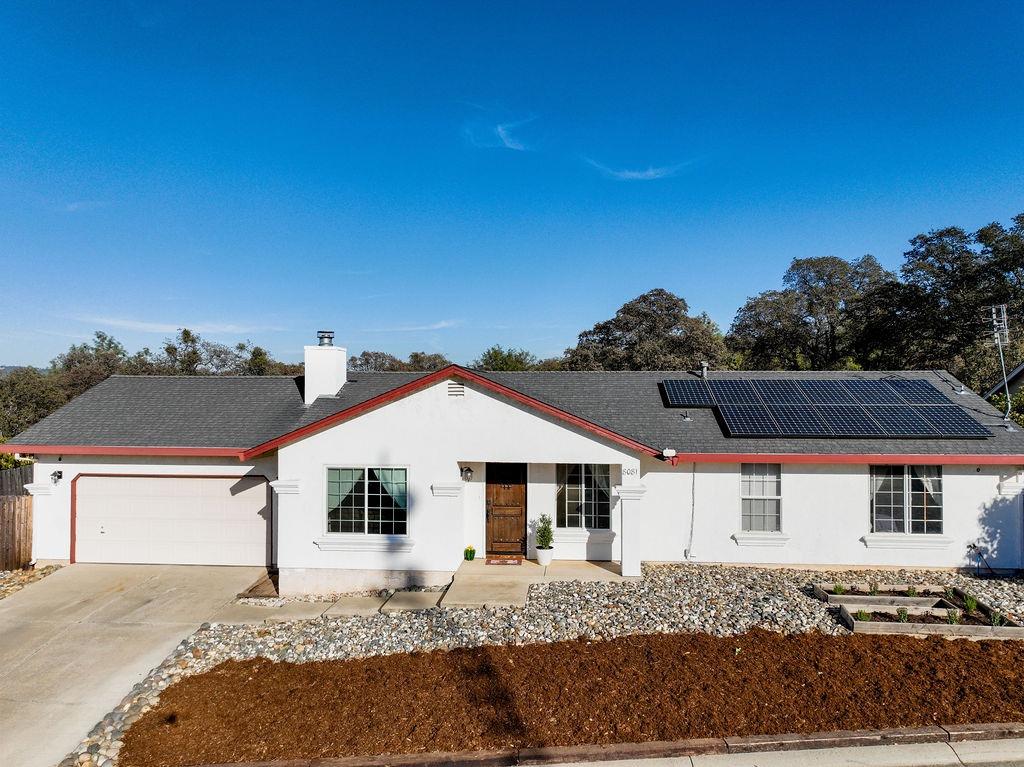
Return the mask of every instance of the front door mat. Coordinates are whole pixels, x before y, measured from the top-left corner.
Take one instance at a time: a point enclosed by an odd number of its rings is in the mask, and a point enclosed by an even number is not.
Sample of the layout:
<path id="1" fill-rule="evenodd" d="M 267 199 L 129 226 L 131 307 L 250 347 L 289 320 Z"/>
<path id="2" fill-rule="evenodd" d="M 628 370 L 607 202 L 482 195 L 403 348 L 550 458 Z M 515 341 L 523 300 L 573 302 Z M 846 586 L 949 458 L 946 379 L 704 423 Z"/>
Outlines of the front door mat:
<path id="1" fill-rule="evenodd" d="M 522 556 L 516 555 L 488 555 L 486 559 L 486 565 L 507 566 L 518 566 L 522 564 Z"/>

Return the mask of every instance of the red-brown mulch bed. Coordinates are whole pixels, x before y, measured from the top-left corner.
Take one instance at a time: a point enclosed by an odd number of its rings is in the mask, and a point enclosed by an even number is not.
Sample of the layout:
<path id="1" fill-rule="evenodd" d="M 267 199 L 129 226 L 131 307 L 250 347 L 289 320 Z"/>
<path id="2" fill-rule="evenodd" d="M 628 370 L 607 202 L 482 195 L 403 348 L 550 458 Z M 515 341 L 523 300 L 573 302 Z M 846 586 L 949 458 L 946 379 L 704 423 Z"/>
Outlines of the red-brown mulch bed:
<path id="1" fill-rule="evenodd" d="M 300 664 L 273 663 L 264 659 L 224 663 L 207 673 L 183 679 L 164 692 L 158 706 L 129 728 L 121 755 L 121 767 L 157 767 L 245 761 L 626 742 L 1024 720 L 1024 642 L 948 640 L 939 637 L 783 635 L 757 630 L 741 636 L 665 635 L 628 637 L 606 642 L 568 642 L 511 647 L 495 647 Z"/>

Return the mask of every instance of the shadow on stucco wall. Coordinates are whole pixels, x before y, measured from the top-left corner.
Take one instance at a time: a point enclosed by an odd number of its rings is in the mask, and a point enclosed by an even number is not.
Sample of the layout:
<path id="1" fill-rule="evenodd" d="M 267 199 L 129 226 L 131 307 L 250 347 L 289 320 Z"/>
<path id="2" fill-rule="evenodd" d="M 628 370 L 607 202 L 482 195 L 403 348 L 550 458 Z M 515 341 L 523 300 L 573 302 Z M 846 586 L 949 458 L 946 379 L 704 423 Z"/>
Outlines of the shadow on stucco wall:
<path id="1" fill-rule="evenodd" d="M 1020 496 L 1008 496 L 997 498 L 982 507 L 978 520 L 980 529 L 978 536 L 966 545 L 963 557 L 965 566 L 983 573 L 988 572 L 988 567 L 1000 569 L 1017 569 L 1021 567 L 1022 544 L 1022 513 Z"/>

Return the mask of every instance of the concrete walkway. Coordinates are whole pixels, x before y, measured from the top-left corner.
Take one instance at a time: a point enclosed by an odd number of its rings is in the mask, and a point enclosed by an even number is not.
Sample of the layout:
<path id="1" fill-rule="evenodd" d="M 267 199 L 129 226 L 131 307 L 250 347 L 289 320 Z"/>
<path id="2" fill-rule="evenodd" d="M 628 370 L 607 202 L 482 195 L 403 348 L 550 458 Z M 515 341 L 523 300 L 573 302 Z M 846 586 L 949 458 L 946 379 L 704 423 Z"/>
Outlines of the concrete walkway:
<path id="1" fill-rule="evenodd" d="M 262 568 L 185 566 L 76 564 L 64 568 L 0 601 L 0 765 L 7 767 L 53 767 L 153 668 L 161 663 L 181 641 L 255 580 Z"/>
<path id="2" fill-rule="evenodd" d="M 911 744 L 737 754 L 577 763 L 570 767 L 696 767 L 1022 767 L 1024 763 L 1024 739 L 1004 740 Z"/>
<path id="3" fill-rule="evenodd" d="M 617 562 L 556 561 L 544 568 L 532 560 L 526 560 L 520 565 L 487 565 L 484 560 L 478 559 L 470 562 L 464 562 L 455 574 L 453 581 L 441 601 L 441 607 L 525 606 L 529 586 L 536 583 L 563 581 L 623 581 Z"/>
<path id="4" fill-rule="evenodd" d="M 452 583 L 445 592 L 397 591 L 389 597 L 371 596 L 348 596 L 337 599 L 311 602 L 290 601 L 279 604 L 261 604 L 253 602 L 236 602 L 225 606 L 210 618 L 210 622 L 233 624 L 259 624 L 267 622 L 313 619 L 323 616 L 336 617 L 425 610 L 439 606 L 445 608 L 498 606 L 525 606 L 529 585 L 536 583 L 563 581 L 622 581 L 617 562 L 557 561 L 546 567 L 539 566 L 535 561 L 527 560 L 520 565 L 487 565 L 483 559 L 470 562 L 464 562 L 455 574 Z"/>

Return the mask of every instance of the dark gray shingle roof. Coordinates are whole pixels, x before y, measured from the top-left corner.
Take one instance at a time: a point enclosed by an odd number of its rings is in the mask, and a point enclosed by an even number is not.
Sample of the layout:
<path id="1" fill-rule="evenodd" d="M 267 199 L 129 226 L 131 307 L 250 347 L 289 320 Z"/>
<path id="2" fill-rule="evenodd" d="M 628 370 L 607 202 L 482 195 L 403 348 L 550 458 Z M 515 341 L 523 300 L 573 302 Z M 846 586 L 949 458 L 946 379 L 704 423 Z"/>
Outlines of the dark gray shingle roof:
<path id="1" fill-rule="evenodd" d="M 991 455 L 1024 454 L 1024 430 L 1009 432 L 1004 428 L 1000 413 L 973 392 L 960 393 L 960 382 L 944 371 L 854 372 L 813 371 L 713 371 L 708 376 L 713 379 L 881 379 L 895 377 L 927 380 L 989 429 L 994 436 L 982 439 L 867 439 L 778 437 L 740 438 L 726 436 L 711 408 L 665 408 L 658 383 L 667 379 L 697 378 L 690 372 L 652 371 L 648 372 L 575 372 L 481 373 L 486 377 L 657 449 L 667 448 L 690 453 L 949 454 L 961 453 Z M 691 417 L 692 421 L 684 421 L 683 410 Z"/>
<path id="2" fill-rule="evenodd" d="M 13 444 L 148 447 L 221 447 L 241 450 L 252 447 L 345 410 L 427 375 L 420 373 L 350 373 L 348 382 L 336 397 L 321 397 L 309 407 L 302 405 L 301 379 L 285 377 L 111 377 L 13 439 Z M 845 378 L 876 379 L 894 376 L 928 380 L 992 431 L 992 436 L 984 439 L 887 439 L 727 438 L 710 408 L 687 408 L 692 421 L 684 421 L 682 409 L 664 407 L 659 386 L 662 379 L 692 377 L 688 372 L 655 371 L 651 372 L 480 372 L 481 376 L 653 448 L 700 453 L 945 454 L 1024 455 L 1024 431 L 1009 432 L 1003 428 L 1000 413 L 974 393 L 958 394 L 961 384 L 946 372 L 711 372 L 711 378 Z"/>

